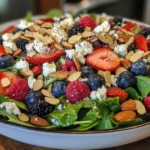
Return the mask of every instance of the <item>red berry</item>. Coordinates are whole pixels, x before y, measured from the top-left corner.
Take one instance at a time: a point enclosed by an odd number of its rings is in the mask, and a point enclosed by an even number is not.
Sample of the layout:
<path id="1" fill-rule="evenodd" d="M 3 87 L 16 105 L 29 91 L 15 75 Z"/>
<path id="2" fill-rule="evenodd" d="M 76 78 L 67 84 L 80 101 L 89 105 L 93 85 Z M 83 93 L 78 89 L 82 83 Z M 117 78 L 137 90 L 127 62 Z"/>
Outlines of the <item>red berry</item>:
<path id="1" fill-rule="evenodd" d="M 35 76 L 40 75 L 42 71 L 42 67 L 40 66 L 35 66 L 31 68 L 31 69 Z"/>
<path id="2" fill-rule="evenodd" d="M 87 27 L 91 27 L 91 29 L 94 29 L 96 27 L 96 23 L 94 19 L 89 16 L 85 16 L 81 18 L 79 24 L 85 29 Z"/>
<path id="3" fill-rule="evenodd" d="M 19 79 L 15 82 L 10 85 L 9 96 L 14 99 L 20 101 L 24 101 L 26 96 L 30 89 L 29 88 L 28 83 L 26 79 L 21 78 Z"/>
<path id="4" fill-rule="evenodd" d="M 121 103 L 122 102 L 123 102 L 127 99 L 128 95 L 123 89 L 119 88 L 111 88 L 107 89 L 107 96 L 110 97 L 119 97 Z"/>
<path id="5" fill-rule="evenodd" d="M 6 54 L 4 47 L 0 45 L 0 56 L 4 55 L 5 54 Z"/>
<path id="6" fill-rule="evenodd" d="M 3 31 L 2 34 L 10 33 L 11 32 L 15 30 L 16 28 L 16 27 L 12 25 L 13 26 L 10 26 Z"/>
<path id="7" fill-rule="evenodd" d="M 70 69 L 70 71 L 76 71 L 76 69 L 77 71 L 76 66 L 72 66 Z"/>
<path id="8" fill-rule="evenodd" d="M 66 65 L 64 64 L 65 65 L 61 64 L 60 66 L 60 70 L 64 71 L 68 71 L 68 69 Z"/>
<path id="9" fill-rule="evenodd" d="M 75 103 L 82 100 L 87 97 L 90 96 L 90 90 L 86 83 L 84 83 L 80 81 L 72 81 L 74 82 L 70 82 L 66 88 L 66 96 L 70 103 Z"/>
<path id="10" fill-rule="evenodd" d="M 148 38 L 147 43 L 148 48 L 150 48 L 150 38 L 149 40 Z"/>
<path id="11" fill-rule="evenodd" d="M 130 22 L 126 24 L 121 28 L 128 30 L 128 31 L 132 29 L 134 26 L 135 28 L 135 24 L 131 22 Z"/>
<path id="12" fill-rule="evenodd" d="M 66 65 L 68 69 L 70 69 L 75 66 L 74 62 L 70 60 L 66 60 L 65 66 Z"/>
<path id="13" fill-rule="evenodd" d="M 49 22 L 53 23 L 54 22 L 53 18 L 44 18 L 39 20 L 41 20 L 41 21 L 45 22 Z"/>
<path id="14" fill-rule="evenodd" d="M 150 111 L 150 96 L 146 96 L 148 97 L 144 98 L 144 104 L 147 110 Z"/>

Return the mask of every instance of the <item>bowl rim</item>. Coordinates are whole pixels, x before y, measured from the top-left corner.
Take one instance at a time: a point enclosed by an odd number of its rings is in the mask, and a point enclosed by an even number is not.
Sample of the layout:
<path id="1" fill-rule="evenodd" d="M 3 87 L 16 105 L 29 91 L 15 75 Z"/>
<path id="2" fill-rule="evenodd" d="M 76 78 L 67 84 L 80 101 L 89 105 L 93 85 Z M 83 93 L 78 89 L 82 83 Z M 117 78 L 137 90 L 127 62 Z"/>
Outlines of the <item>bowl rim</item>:
<path id="1" fill-rule="evenodd" d="M 87 134 L 107 134 L 117 132 L 121 132 L 135 129 L 143 127 L 150 125 L 150 122 L 146 122 L 141 124 L 128 127 L 116 129 L 113 129 L 101 131 L 92 130 L 88 131 L 79 131 L 67 130 L 51 129 L 46 129 L 38 127 L 29 127 L 24 125 L 16 124 L 0 118 L 0 124 L 8 125 L 12 127 L 18 127 L 22 129 L 33 131 L 40 132 L 48 133 L 65 134 L 78 134 L 82 135 Z M 13 24 L 18 22 L 18 21 L 22 19 L 23 18 L 18 18 L 18 19 L 7 21 L 9 22 L 5 22 L 0 24 L 0 29 L 2 26 L 6 28 L 6 25 L 9 25 L 13 23 Z M 133 19 L 128 19 L 130 18 L 123 17 L 124 20 L 131 21 L 139 24 L 142 25 L 149 27 L 150 25 L 146 23 Z M 34 19 L 38 19 L 45 16 L 46 15 L 37 15 L 32 18 Z M 113 17 L 114 16 L 108 15 L 109 17 Z"/>

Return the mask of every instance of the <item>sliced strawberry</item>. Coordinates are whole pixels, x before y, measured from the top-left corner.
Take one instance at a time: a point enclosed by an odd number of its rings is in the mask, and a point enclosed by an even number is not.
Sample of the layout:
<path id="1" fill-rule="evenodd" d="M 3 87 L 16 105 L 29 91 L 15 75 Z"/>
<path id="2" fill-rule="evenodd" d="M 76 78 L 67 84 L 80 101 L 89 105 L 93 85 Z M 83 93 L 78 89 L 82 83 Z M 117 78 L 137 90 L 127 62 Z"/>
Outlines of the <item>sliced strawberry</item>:
<path id="1" fill-rule="evenodd" d="M 40 75 L 42 71 L 42 67 L 38 65 L 39 66 L 35 66 L 31 68 L 32 73 L 33 72 L 35 76 Z"/>
<path id="2" fill-rule="evenodd" d="M 128 30 L 129 32 L 134 26 L 135 28 L 135 24 L 130 22 L 126 24 L 121 28 Z"/>
<path id="3" fill-rule="evenodd" d="M 0 56 L 4 55 L 5 54 L 6 54 L 4 47 L 0 45 Z"/>
<path id="4" fill-rule="evenodd" d="M 134 43 L 136 48 L 141 50 L 145 52 L 149 51 L 148 50 L 147 41 L 145 37 L 141 35 L 139 35 L 135 37 L 135 39 Z"/>
<path id="5" fill-rule="evenodd" d="M 64 50 L 60 50 L 62 51 L 57 51 L 54 53 L 49 55 L 37 54 L 33 57 L 26 56 L 26 61 L 30 63 L 31 64 L 39 65 L 44 63 L 47 62 L 56 61 L 62 56 L 66 54 Z"/>
<path id="6" fill-rule="evenodd" d="M 107 96 L 110 97 L 119 97 L 121 103 L 125 101 L 127 99 L 128 95 L 123 89 L 119 88 L 110 88 L 108 89 L 107 90 Z"/>
<path id="7" fill-rule="evenodd" d="M 119 57 L 108 48 L 100 48 L 96 50 L 93 53 L 87 57 L 86 62 L 89 65 L 95 68 L 96 69 L 105 71 L 109 71 L 114 72 L 120 65 L 120 61 Z"/>
<path id="8" fill-rule="evenodd" d="M 53 23 L 54 22 L 53 18 L 42 18 L 44 19 L 40 19 L 44 22 L 49 22 Z"/>
<path id="9" fill-rule="evenodd" d="M 1 33 L 4 34 L 14 31 L 16 28 L 15 26 L 10 26 Z"/>
<path id="10" fill-rule="evenodd" d="M 15 82 L 21 77 L 15 74 L 16 73 L 8 72 L 0 72 L 0 80 L 1 82 L 1 79 L 6 78 L 8 78 L 9 79 L 11 84 L 10 85 Z M 2 94 L 6 96 L 10 95 L 9 94 L 10 86 L 6 87 L 3 87 L 1 83 L 0 81 L 0 93 L 1 94 Z"/>

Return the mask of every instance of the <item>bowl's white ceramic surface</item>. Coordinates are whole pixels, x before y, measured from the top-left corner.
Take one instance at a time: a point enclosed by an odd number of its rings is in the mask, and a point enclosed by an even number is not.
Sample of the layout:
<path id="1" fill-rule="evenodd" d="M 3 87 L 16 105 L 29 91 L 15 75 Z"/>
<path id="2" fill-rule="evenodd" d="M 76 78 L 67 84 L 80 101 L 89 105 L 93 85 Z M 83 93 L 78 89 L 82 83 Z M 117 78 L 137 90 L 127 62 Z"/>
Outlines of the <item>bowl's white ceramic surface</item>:
<path id="1" fill-rule="evenodd" d="M 92 131 L 80 133 L 76 132 L 54 131 L 39 130 L 23 127 L 0 121 L 0 134 L 9 137 L 18 141 L 34 145 L 45 147 L 63 149 L 96 149 L 113 147 L 122 145 L 134 142 L 145 138 L 150 136 L 150 123 L 145 124 L 133 127 L 122 129 L 111 131 L 100 132 Z M 17 21 L 13 21 L 6 23 L 0 25 L 0 30 L 2 30 L 6 28 L 10 25 L 15 24 L 19 22 L 19 20 L 15 20 Z"/>

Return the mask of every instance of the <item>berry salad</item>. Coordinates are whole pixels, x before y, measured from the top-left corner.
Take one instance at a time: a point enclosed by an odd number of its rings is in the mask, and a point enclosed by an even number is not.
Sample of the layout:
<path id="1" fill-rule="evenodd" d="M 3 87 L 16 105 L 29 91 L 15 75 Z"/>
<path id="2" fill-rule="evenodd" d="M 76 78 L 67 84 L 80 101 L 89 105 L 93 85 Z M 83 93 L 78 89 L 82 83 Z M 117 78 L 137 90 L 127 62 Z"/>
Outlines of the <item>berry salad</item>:
<path id="1" fill-rule="evenodd" d="M 77 18 L 69 14 L 60 17 L 48 18 L 28 21 L 24 19 L 18 25 L 9 27 L 5 30 L 1 32 L 0 39 L 0 112 L 1 120 L 6 120 L 9 122 L 34 128 L 55 129 L 79 131 L 96 130 L 107 130 L 121 128 L 141 124 L 150 120 L 150 32 L 150 28 L 140 24 L 117 17 L 112 18 L 104 14 L 100 15 L 81 14 Z"/>

